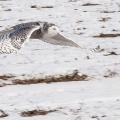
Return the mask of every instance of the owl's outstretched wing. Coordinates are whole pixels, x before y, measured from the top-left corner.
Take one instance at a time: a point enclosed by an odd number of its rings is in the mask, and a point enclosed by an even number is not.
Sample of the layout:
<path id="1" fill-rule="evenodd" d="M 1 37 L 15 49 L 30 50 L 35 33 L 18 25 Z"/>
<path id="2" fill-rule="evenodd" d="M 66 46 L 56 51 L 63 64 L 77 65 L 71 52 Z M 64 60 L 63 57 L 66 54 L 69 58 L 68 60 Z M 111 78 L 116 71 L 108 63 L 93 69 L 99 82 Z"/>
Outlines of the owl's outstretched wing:
<path id="1" fill-rule="evenodd" d="M 35 25 L 31 26 L 25 27 L 27 26 L 23 27 L 19 28 L 20 29 L 16 28 L 17 29 L 9 34 L 10 41 L 13 47 L 17 48 L 15 49 L 20 49 L 24 43 L 28 40 L 29 40 L 29 39 L 31 35 L 35 30 L 39 29 L 39 26 L 33 26 Z"/>
<path id="2" fill-rule="evenodd" d="M 71 40 L 67 38 L 61 34 L 59 33 L 56 35 L 52 37 L 50 37 L 44 38 L 42 33 L 41 30 L 42 29 L 39 29 L 37 30 L 32 33 L 30 38 L 33 39 L 40 39 L 41 41 L 55 45 L 66 46 L 76 47 L 80 47 L 80 46 Z"/>
<path id="3" fill-rule="evenodd" d="M 45 39 L 45 43 L 46 42 L 56 45 L 65 46 L 75 47 L 79 48 L 80 46 L 71 40 L 59 33 L 58 34 L 54 36 L 49 39 Z"/>
<path id="4" fill-rule="evenodd" d="M 11 26 L 11 28 L 0 32 L 0 43 L 4 44 L 8 44 L 8 43 L 12 45 L 15 49 L 20 49 L 25 42 L 29 39 L 31 35 L 35 30 L 39 29 L 40 25 L 39 27 L 39 24 L 34 24 L 30 25 L 26 25 L 28 26 L 22 25 L 24 26 L 20 25 L 15 26 L 12 28 Z"/>

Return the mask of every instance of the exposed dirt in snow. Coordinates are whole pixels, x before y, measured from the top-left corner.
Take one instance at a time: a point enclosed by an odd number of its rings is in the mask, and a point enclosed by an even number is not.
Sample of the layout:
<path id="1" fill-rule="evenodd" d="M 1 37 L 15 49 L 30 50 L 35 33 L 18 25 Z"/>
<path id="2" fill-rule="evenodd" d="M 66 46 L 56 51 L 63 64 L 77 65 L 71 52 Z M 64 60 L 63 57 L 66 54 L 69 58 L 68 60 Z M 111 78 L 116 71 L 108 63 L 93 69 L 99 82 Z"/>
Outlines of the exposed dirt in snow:
<path id="1" fill-rule="evenodd" d="M 40 115 L 46 115 L 53 112 L 56 112 L 58 110 L 47 110 L 49 111 L 45 110 L 34 110 L 30 111 L 25 111 L 21 113 L 21 116 L 24 117 L 30 117 Z"/>
<path id="2" fill-rule="evenodd" d="M 88 77 L 87 75 L 83 74 L 84 75 L 80 75 L 79 76 L 78 71 L 75 71 L 71 74 L 62 75 L 54 76 L 48 76 L 44 78 L 35 78 L 24 80 L 17 80 L 19 79 L 13 80 L 13 84 L 17 84 L 15 85 L 21 84 L 25 85 L 28 84 L 26 85 L 31 84 L 46 83 L 60 82 L 64 82 L 77 81 L 86 81 Z"/>
<path id="3" fill-rule="evenodd" d="M 100 35 L 97 35 L 93 37 L 103 38 L 116 37 L 120 36 L 120 34 L 105 34 L 101 33 Z"/>
<path id="4" fill-rule="evenodd" d="M 54 76 L 56 75 L 50 76 L 46 76 L 42 77 L 38 76 L 40 77 L 35 77 L 31 78 L 33 77 L 28 78 L 24 79 L 26 78 L 17 79 L 17 78 L 16 76 L 8 75 L 1 75 L 0 78 L 2 82 L 1 81 L 0 87 L 3 87 L 7 85 L 27 85 L 31 84 L 46 83 L 50 83 L 59 82 L 63 82 L 78 81 L 85 81 L 90 80 L 90 77 L 89 76 L 84 74 L 80 74 L 76 69 L 74 72 L 73 70 L 73 73 L 63 75 L 59 75 L 61 74 Z"/>

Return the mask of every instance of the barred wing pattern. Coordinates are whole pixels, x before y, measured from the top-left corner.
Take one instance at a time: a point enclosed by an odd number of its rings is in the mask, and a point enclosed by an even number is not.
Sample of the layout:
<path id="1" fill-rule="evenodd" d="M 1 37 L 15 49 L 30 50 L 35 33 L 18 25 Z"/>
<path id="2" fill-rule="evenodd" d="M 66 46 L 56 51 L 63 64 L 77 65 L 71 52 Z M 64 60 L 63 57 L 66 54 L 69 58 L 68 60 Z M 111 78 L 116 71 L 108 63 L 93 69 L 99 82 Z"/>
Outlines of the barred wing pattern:
<path id="1" fill-rule="evenodd" d="M 2 31 L 0 34 L 0 53 L 6 53 L 8 54 L 18 50 L 22 47 L 25 42 L 29 39 L 31 35 L 35 30 L 39 29 L 40 26 L 35 24 L 36 25 L 32 24 L 34 25 L 28 25 L 28 27 L 24 26 L 21 27 L 21 25 L 17 25 L 14 29 L 12 28 L 9 29 L 5 31 Z"/>
<path id="2" fill-rule="evenodd" d="M 27 39 L 29 39 L 31 29 L 29 28 L 31 27 L 24 27 L 22 28 L 21 28 L 11 33 L 10 32 L 9 38 L 10 36 L 10 42 L 13 47 L 17 49 L 20 49 Z"/>
<path id="3" fill-rule="evenodd" d="M 16 30 L 10 29 L 6 29 L 8 30 L 4 30 L 0 32 L 0 43 L 3 42 L 5 42 L 5 40 L 9 39 L 10 32 L 11 33 L 15 31 Z"/>

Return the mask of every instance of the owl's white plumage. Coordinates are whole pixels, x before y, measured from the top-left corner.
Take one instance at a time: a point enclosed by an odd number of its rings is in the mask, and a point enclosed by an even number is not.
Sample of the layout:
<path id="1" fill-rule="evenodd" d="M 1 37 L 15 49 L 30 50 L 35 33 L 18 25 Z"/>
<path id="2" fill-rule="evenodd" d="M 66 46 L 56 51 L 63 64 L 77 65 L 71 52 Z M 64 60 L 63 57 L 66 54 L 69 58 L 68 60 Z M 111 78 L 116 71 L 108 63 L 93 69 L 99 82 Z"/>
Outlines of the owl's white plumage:
<path id="1" fill-rule="evenodd" d="M 48 28 L 47 36 L 48 35 L 51 37 L 55 36 L 60 32 L 57 26 L 52 26 Z"/>

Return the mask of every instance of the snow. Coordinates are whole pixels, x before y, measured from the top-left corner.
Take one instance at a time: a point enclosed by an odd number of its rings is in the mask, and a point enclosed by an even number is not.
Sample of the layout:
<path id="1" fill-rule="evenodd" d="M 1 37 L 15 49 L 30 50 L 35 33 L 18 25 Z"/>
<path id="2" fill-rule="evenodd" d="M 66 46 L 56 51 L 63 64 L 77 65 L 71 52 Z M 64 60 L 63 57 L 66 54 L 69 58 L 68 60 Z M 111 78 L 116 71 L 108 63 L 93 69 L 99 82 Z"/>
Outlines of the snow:
<path id="1" fill-rule="evenodd" d="M 39 40 L 30 40 L 23 48 L 20 52 L 16 54 L 6 55 L 0 55 L 0 79 L 1 77 L 0 85 L 5 84 L 12 84 L 11 80 L 12 81 L 17 79 L 21 80 L 33 78 L 40 78 L 46 76 L 53 75 L 61 75 L 68 74 L 75 70 L 78 70 L 80 74 L 85 74 L 89 76 L 88 81 L 77 81 L 52 83 L 48 84 L 44 83 L 24 85 L 7 85 L 0 88 L 0 109 L 9 115 L 0 119 L 7 120 L 62 120 L 120 120 L 120 79 L 119 81 L 120 75 L 120 48 L 119 46 L 120 42 L 119 37 L 109 37 L 105 38 L 99 37 L 92 37 L 98 35 L 102 33 L 107 34 L 116 34 L 120 32 L 119 23 L 120 23 L 119 16 L 120 8 L 120 4 L 119 0 L 92 0 L 45 0 L 0 0 L 0 30 L 7 28 L 16 24 L 32 21 L 45 21 L 54 23 L 60 27 L 61 33 L 68 37 L 81 46 L 81 48 L 76 48 L 60 46 L 56 46 L 45 43 Z M 52 112 L 45 115 L 37 115 L 30 117 L 24 117 L 20 114 L 25 111 L 30 111 L 32 110 L 57 110 L 54 112 Z M 15 76 L 11 77 L 4 81 L 1 76 L 10 76 Z M 84 6 L 85 3 L 97 4 L 99 5 L 94 5 Z M 53 6 L 53 8 L 42 8 L 46 6 Z M 31 8 L 34 4 L 38 8 Z M 117 54 L 109 54 L 112 52 Z M 1 111 L 0 112 L 0 117 L 2 115 Z M 107 11 L 108 13 L 104 12 Z M 104 17 L 106 20 L 105 22 Z"/>
<path id="2" fill-rule="evenodd" d="M 120 109 L 119 111 L 120 105 L 119 88 L 120 84 L 119 80 L 110 80 L 108 86 L 108 81 L 106 80 L 101 80 L 101 82 L 97 81 L 79 82 L 61 83 L 31 85 L 27 86 L 19 86 L 21 85 L 15 86 L 9 86 L 1 88 L 0 89 L 1 92 L 0 95 L 1 96 L 0 101 L 1 103 L 0 108 L 7 112 L 9 114 L 15 114 L 12 116 L 7 117 L 4 119 L 14 119 L 11 117 L 18 116 L 23 111 L 31 110 L 36 109 L 44 109 L 42 110 L 49 109 L 54 109 L 58 110 L 57 112 L 48 114 L 48 116 L 38 116 L 36 119 L 42 119 L 42 120 L 47 119 L 66 119 L 71 119 L 75 120 L 78 116 L 83 119 L 87 120 L 88 119 L 93 119 L 90 117 L 94 116 L 98 116 L 101 120 L 103 115 L 107 117 L 103 118 L 104 119 L 111 119 L 111 118 L 115 119 L 119 119 L 120 113 Z M 32 118 L 28 117 L 28 119 L 35 119 L 35 116 Z M 22 119 L 24 118 L 20 118 L 18 119 Z M 2 93 L 7 93 L 5 94 Z"/>

